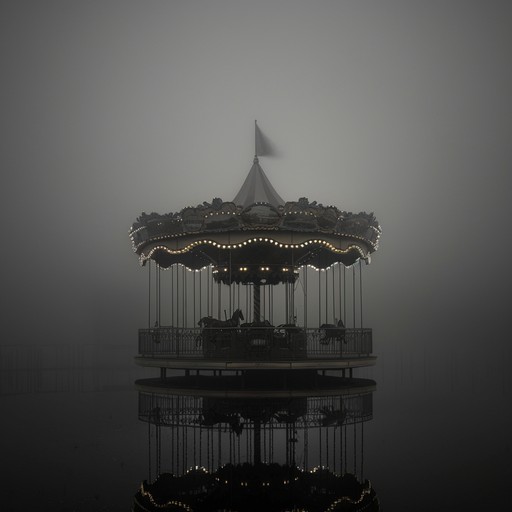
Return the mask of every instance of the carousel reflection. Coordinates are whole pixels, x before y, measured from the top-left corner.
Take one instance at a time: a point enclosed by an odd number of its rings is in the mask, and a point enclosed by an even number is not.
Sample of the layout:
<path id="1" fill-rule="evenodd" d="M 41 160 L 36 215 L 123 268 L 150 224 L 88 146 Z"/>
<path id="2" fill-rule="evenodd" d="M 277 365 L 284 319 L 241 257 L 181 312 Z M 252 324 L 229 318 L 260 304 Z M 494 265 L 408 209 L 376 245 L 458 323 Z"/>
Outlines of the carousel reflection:
<path id="1" fill-rule="evenodd" d="M 210 511 L 249 511 L 256 510 L 283 511 L 375 511 L 379 509 L 376 493 L 364 474 L 364 424 L 372 419 L 374 382 L 366 379 L 347 379 L 315 375 L 314 379 L 302 378 L 293 386 L 273 388 L 263 376 L 249 382 L 241 377 L 183 377 L 137 381 L 136 386 L 139 392 L 139 419 L 147 424 L 148 462 L 148 478 L 143 481 L 133 500 L 133 511 L 161 510 Z"/>

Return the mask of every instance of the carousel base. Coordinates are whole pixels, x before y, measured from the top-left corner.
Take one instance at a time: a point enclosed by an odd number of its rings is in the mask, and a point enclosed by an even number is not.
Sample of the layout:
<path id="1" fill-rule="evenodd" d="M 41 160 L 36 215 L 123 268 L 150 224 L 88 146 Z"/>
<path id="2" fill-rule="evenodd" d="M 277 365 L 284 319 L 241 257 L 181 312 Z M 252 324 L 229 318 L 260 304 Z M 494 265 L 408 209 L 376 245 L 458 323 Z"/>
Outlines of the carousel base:
<path id="1" fill-rule="evenodd" d="M 239 398 L 264 397 L 268 398 L 291 397 L 327 396 L 334 395 L 339 396 L 375 392 L 376 384 L 372 379 L 338 377 L 330 375 L 323 376 L 313 371 L 309 370 L 300 372 L 279 372 L 255 371 L 236 376 L 217 376 L 195 375 L 140 379 L 135 382 L 135 387 L 139 392 L 154 393 L 161 395 L 190 395 L 207 397 L 230 398 Z"/>
<path id="2" fill-rule="evenodd" d="M 190 370 L 220 370 L 233 371 L 256 370 L 348 370 L 351 372 L 353 368 L 372 366 L 376 364 L 376 356 L 371 356 L 339 359 L 335 360 L 331 359 L 300 360 L 288 361 L 284 360 L 274 361 L 250 361 L 246 360 L 236 361 L 214 360 L 182 359 L 170 358 L 163 356 L 135 356 L 135 363 L 141 366 L 177 370 L 181 369 Z"/>

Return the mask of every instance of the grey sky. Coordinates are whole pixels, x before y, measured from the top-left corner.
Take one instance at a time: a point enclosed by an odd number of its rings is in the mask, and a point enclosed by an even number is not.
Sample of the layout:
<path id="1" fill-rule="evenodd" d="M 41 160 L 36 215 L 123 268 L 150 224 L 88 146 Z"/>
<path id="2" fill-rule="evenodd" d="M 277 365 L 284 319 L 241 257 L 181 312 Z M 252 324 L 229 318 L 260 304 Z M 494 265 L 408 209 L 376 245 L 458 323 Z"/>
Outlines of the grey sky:
<path id="1" fill-rule="evenodd" d="M 0 7 L 2 134 L 2 307 L 6 334 L 1 343 L 46 342 L 132 343 L 136 349 L 136 330 L 145 320 L 146 276 L 131 251 L 127 231 L 141 211 L 170 212 L 217 197 L 232 200 L 252 166 L 255 118 L 279 154 L 259 161 L 278 193 L 287 201 L 303 196 L 351 211 L 374 211 L 384 230 L 382 244 L 366 274 L 366 301 L 379 352 L 398 343 L 437 343 L 416 326 L 441 326 L 454 342 L 477 342 L 487 335 L 490 343 L 500 343 L 497 334 L 506 321 L 511 274 L 506 259 L 510 248 L 512 92 L 512 3 L 504 1 L 151 1 L 4 1 Z"/>

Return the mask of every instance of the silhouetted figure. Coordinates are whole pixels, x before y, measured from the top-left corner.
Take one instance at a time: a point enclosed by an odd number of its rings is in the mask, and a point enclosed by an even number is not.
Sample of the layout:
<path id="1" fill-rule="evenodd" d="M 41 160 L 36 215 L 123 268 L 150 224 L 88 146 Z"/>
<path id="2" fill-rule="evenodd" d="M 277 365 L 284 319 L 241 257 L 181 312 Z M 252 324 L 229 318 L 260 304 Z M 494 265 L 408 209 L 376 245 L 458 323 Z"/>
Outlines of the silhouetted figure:
<path id="1" fill-rule="evenodd" d="M 331 341 L 336 340 L 342 341 L 346 344 L 345 333 L 345 327 L 343 321 L 340 319 L 337 323 L 337 325 L 331 324 L 322 324 L 318 330 L 323 331 L 323 335 L 320 339 L 320 344 L 327 344 Z"/>

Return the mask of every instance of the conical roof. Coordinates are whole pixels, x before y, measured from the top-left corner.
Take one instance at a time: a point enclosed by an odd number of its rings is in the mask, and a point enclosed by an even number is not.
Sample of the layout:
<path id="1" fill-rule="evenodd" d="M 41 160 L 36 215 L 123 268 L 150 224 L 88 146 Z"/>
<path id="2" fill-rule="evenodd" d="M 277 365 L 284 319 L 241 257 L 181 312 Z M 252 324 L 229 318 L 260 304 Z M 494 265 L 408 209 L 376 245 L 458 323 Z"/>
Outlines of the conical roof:
<path id="1" fill-rule="evenodd" d="M 241 188 L 233 201 L 237 206 L 241 206 L 245 208 L 257 202 L 268 203 L 275 207 L 282 206 L 285 202 L 276 191 L 270 182 L 265 173 L 259 164 L 259 158 L 255 156 L 251 169 Z"/>

